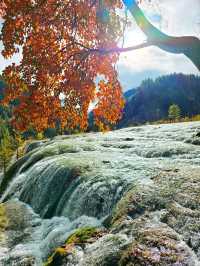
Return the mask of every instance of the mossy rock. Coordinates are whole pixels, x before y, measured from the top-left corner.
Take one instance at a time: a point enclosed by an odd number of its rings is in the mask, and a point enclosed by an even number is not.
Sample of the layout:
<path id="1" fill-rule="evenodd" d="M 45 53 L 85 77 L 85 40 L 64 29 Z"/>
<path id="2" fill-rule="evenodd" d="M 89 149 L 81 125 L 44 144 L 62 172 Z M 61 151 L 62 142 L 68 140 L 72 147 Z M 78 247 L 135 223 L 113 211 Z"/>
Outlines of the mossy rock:
<path id="1" fill-rule="evenodd" d="M 22 157 L 18 160 L 13 163 L 13 164 L 9 166 L 2 180 L 0 187 L 0 196 L 2 196 L 7 187 L 14 177 L 16 173 L 19 169 L 26 161 L 28 158 L 28 156 L 23 156 L 25 157 Z"/>
<path id="2" fill-rule="evenodd" d="M 92 227 L 85 227 L 77 229 L 72 235 L 70 235 L 67 239 L 65 245 L 56 249 L 54 252 L 48 259 L 44 266 L 57 266 L 62 265 L 63 261 L 67 261 L 67 256 L 73 252 L 73 247 L 76 245 L 81 245 L 83 248 L 85 244 L 89 243 L 94 242 L 100 237 L 104 234 L 104 231 L 98 228 Z"/>
<path id="3" fill-rule="evenodd" d="M 114 212 L 111 226 L 111 230 L 116 233 L 122 231 L 134 236 L 134 241 L 130 246 L 123 254 L 120 262 L 120 266 L 153 265 L 159 266 L 172 265 L 196 265 L 193 261 L 196 252 L 197 258 L 200 253 L 200 239 L 199 235 L 200 229 L 200 213 L 199 209 L 200 203 L 200 180 L 199 171 L 192 171 L 188 172 L 184 169 L 179 171 L 172 171 L 160 174 L 152 179 L 153 181 L 151 185 L 136 185 L 120 200 L 116 207 Z M 177 239 L 177 235 L 181 235 L 181 240 Z M 156 223 L 158 229 L 154 229 Z M 152 229 L 145 229 L 150 226 Z M 194 253 L 191 255 L 191 248 Z"/>
<path id="4" fill-rule="evenodd" d="M 185 242 L 194 250 L 196 254 L 199 254 L 200 246 L 200 234 L 199 236 L 200 228 L 200 211 L 198 210 L 193 210 L 184 207 L 175 202 L 169 206 L 167 211 L 163 216 L 161 220 L 164 224 L 165 223 L 172 228 L 179 234 L 180 234 Z"/>
<path id="5" fill-rule="evenodd" d="M 184 174 L 183 172 L 170 171 L 172 172 L 163 172 L 159 175 L 153 178 L 152 184 L 143 185 L 141 184 L 136 185 L 131 188 L 118 203 L 116 207 L 113 212 L 113 215 L 111 225 L 116 227 L 120 225 L 127 217 L 131 217 L 131 219 L 135 219 L 147 213 L 162 210 L 167 210 L 171 209 L 172 203 L 175 202 L 186 208 L 193 210 L 198 209 L 200 205 L 200 177 L 198 172 L 193 172 L 188 179 L 189 173 Z"/>
<path id="6" fill-rule="evenodd" d="M 0 241 L 1 243 L 4 239 L 5 233 L 5 231 L 8 226 L 8 219 L 6 215 L 6 208 L 5 210 L 4 204 L 0 204 Z"/>
<path id="7" fill-rule="evenodd" d="M 44 266 L 57 266 L 62 265 L 63 258 L 67 255 L 67 252 L 65 248 L 64 247 L 60 247 L 56 249 L 52 255 L 48 258 L 47 262 L 44 263 Z"/>
<path id="8" fill-rule="evenodd" d="M 94 237 L 98 237 L 98 236 L 101 232 L 101 230 L 97 228 L 93 227 L 86 227 L 78 229 L 67 239 L 66 244 L 82 244 L 87 243 L 88 240 Z"/>
<path id="9" fill-rule="evenodd" d="M 167 228 L 161 226 L 156 228 L 146 228 L 145 230 L 141 230 L 136 237 L 136 238 L 126 251 L 124 251 L 120 260 L 119 266 L 142 266 L 140 265 L 158 266 L 181 265 L 190 265 L 188 259 L 188 258 L 192 260 L 190 256 L 189 252 L 186 247 L 181 246 L 180 243 L 181 243 L 177 236 L 175 232 Z"/>
<path id="10" fill-rule="evenodd" d="M 3 204 L 0 204 L 0 231 L 3 231 L 7 228 L 8 224 L 8 220 L 6 216 L 6 210 Z"/>
<path id="11" fill-rule="evenodd" d="M 174 192 L 173 190 L 168 190 L 168 188 L 162 188 L 162 189 L 158 186 L 151 186 L 137 185 L 130 190 L 126 194 L 118 203 L 113 213 L 113 216 L 111 224 L 113 226 L 117 226 L 121 224 L 126 218 L 126 217 L 130 217 L 133 219 L 135 219 L 139 217 L 147 212 L 150 212 L 165 209 L 166 207 L 170 202 L 173 198 Z"/>

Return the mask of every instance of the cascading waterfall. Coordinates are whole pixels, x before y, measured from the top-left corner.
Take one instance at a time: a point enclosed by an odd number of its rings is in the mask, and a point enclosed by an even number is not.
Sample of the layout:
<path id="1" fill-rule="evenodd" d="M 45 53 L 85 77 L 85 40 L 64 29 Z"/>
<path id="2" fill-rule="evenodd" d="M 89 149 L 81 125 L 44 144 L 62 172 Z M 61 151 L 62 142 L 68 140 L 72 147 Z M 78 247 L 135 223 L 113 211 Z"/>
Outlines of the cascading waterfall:
<path id="1" fill-rule="evenodd" d="M 109 217 L 117 203 L 131 188 L 137 184 L 149 186 L 153 184 L 153 178 L 163 171 L 170 171 L 176 169 L 192 169 L 200 166 L 199 145 L 193 145 L 193 136 L 195 131 L 200 129 L 200 123 L 179 124 L 158 126 L 147 126 L 136 128 L 129 128 L 103 134 L 97 133 L 84 134 L 77 136 L 57 137 L 50 141 L 46 141 L 33 145 L 27 149 L 27 154 L 17 162 L 12 165 L 8 171 L 9 175 L 5 176 L 1 183 L 1 202 L 5 202 L 5 216 L 9 225 L 7 230 L 5 231 L 1 249 L 1 236 L 0 240 L 0 265 L 10 265 L 14 262 L 18 265 L 24 261 L 33 261 L 34 265 L 41 265 L 56 247 L 63 244 L 69 235 L 77 228 L 85 226 L 92 226 L 102 228 L 105 220 Z M 123 235 L 118 243 L 127 243 L 127 237 Z"/>

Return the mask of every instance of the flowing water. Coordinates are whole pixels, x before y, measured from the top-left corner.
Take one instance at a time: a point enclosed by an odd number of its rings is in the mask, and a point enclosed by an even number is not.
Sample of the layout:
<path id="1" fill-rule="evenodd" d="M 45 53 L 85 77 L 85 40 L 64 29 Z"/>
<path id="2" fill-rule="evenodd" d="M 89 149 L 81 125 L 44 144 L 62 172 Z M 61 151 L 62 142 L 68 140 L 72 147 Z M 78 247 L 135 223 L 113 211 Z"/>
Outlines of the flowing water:
<path id="1" fill-rule="evenodd" d="M 5 202 L 5 210 L 9 225 L 0 242 L 0 265 L 40 265 L 56 247 L 63 244 L 68 236 L 78 227 L 87 226 L 103 227 L 104 221 L 108 218 L 116 204 L 135 183 L 147 186 L 151 186 L 153 178 L 161 173 L 184 171 L 189 173 L 193 171 L 200 171 L 200 138 L 196 136 L 200 129 L 200 122 L 159 125 L 150 125 L 138 127 L 132 127 L 106 133 L 93 133 L 68 136 L 60 136 L 48 141 L 43 142 L 28 148 L 27 154 L 12 166 L 9 175 L 5 176 L 1 186 L 1 202 Z"/>

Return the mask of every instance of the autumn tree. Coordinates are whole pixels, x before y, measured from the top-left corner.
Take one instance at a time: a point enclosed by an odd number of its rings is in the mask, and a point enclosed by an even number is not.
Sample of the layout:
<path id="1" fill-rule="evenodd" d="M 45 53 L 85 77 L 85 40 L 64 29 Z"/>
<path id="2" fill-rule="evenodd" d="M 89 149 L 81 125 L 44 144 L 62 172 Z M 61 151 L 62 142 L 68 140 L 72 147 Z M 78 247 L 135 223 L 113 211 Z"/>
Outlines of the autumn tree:
<path id="1" fill-rule="evenodd" d="M 177 37 L 169 36 L 160 31 L 149 22 L 135 0 L 83 0 L 79 1 L 69 0 L 3 0 L 0 4 L 0 11 L 3 21 L 3 26 L 1 36 L 4 45 L 3 56 L 7 58 L 20 51 L 23 56 L 19 65 L 13 64 L 5 69 L 3 75 L 7 84 L 6 95 L 3 102 L 7 104 L 14 99 L 18 99 L 18 104 L 13 108 L 14 118 L 12 122 L 16 129 L 23 131 L 29 128 L 34 128 L 39 132 L 48 127 L 54 127 L 57 120 L 63 128 L 79 128 L 83 130 L 87 128 L 88 112 L 91 102 L 95 104 L 93 113 L 96 124 L 103 129 L 116 122 L 120 118 L 124 104 L 121 88 L 115 65 L 119 57 L 119 53 L 155 45 L 162 49 L 175 53 L 184 53 L 200 70 L 200 41 L 194 37 Z M 147 37 L 147 41 L 139 45 L 126 48 L 116 46 L 123 33 L 125 21 L 118 10 L 123 8 L 123 4 L 129 11 L 138 25 Z M 61 96 L 65 97 L 63 101 L 59 100 Z"/>
<path id="2" fill-rule="evenodd" d="M 115 64 L 118 59 L 118 53 L 105 54 L 98 49 L 102 47 L 106 48 L 116 47 L 118 40 L 122 33 L 121 28 L 121 20 L 116 10 L 122 7 L 121 1 L 117 0 L 98 1 L 90 0 L 75 1 L 71 0 L 62 1 L 58 0 L 15 0 L 4 0 L 2 4 L 2 16 L 4 20 L 1 37 L 4 45 L 3 56 L 8 58 L 21 49 L 23 57 L 19 65 L 13 64 L 5 69 L 3 75 L 7 85 L 4 103 L 8 104 L 12 99 L 18 99 L 18 104 L 13 108 L 14 114 L 13 124 L 15 128 L 23 131 L 31 127 L 41 131 L 48 127 L 54 127 L 58 119 L 61 126 L 71 129 L 78 127 L 83 130 L 87 128 L 88 109 L 92 101 L 96 103 L 94 110 L 96 124 L 101 126 L 115 123 L 121 116 L 124 103 L 120 84 L 118 80 Z M 60 95 L 64 95 L 64 102 L 60 100 Z M 102 77 L 96 86 L 96 80 Z"/>

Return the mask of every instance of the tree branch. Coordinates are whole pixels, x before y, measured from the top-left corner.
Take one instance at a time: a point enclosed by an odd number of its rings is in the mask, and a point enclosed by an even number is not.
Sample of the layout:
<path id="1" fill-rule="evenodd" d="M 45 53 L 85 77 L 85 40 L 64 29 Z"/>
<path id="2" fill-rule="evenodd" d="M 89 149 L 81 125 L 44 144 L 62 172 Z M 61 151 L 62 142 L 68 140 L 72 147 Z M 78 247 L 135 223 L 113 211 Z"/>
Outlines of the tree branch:
<path id="1" fill-rule="evenodd" d="M 157 46 L 161 49 L 168 52 L 178 54 L 183 54 L 189 58 L 198 69 L 200 72 L 200 41 L 197 37 L 193 36 L 186 36 L 176 37 L 167 35 L 151 24 L 137 4 L 135 0 L 122 0 L 127 9 L 129 10 L 136 22 L 139 27 L 144 33 L 147 37 L 147 44 L 150 40 L 150 42 Z"/>
<path id="2" fill-rule="evenodd" d="M 154 44 L 150 42 L 146 42 L 138 45 L 122 48 L 118 47 L 111 48 L 109 49 L 107 48 L 103 48 L 89 49 L 90 52 L 96 52 L 102 54 L 116 53 L 120 53 L 127 52 L 140 49 L 148 47 L 153 45 Z"/>
<path id="3" fill-rule="evenodd" d="M 127 52 L 144 48 L 154 45 L 154 43 L 149 41 L 150 42 L 145 42 L 137 45 L 123 48 L 118 47 L 110 48 L 91 48 L 84 45 L 78 42 L 73 43 L 85 49 L 84 53 L 85 52 L 97 53 L 101 54 L 118 53 L 120 53 Z"/>

